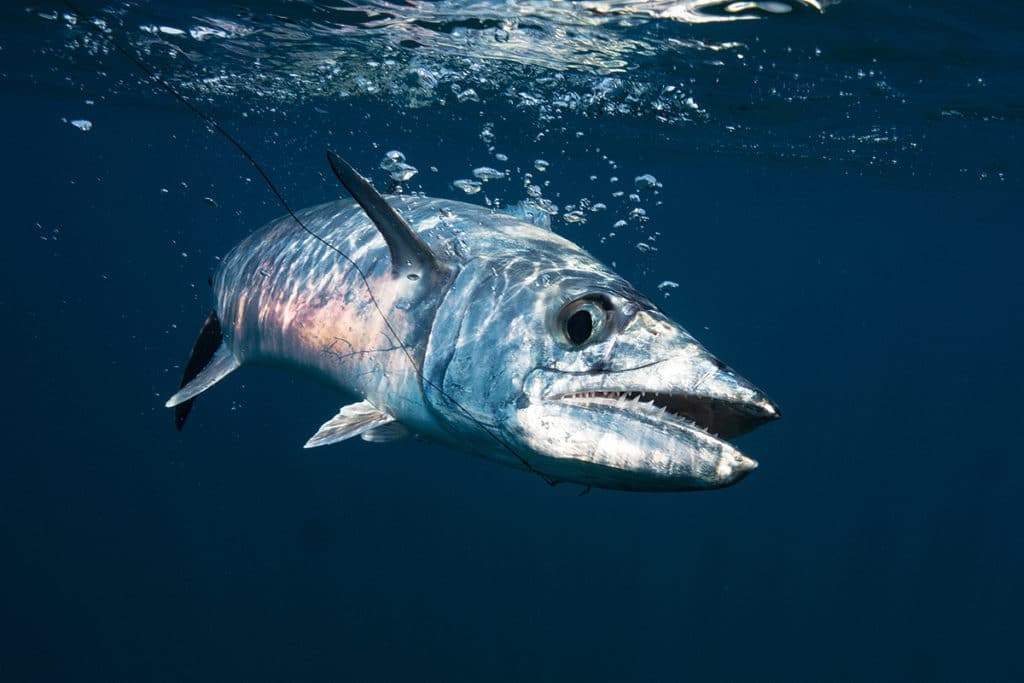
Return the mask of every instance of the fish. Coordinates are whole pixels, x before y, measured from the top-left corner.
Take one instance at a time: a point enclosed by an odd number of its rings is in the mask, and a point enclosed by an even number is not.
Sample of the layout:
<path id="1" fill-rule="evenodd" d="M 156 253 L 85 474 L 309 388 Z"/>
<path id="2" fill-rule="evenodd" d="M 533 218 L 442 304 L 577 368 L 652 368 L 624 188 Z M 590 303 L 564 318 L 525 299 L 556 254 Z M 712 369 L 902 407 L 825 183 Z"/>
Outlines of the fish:
<path id="1" fill-rule="evenodd" d="M 758 465 L 729 440 L 779 417 L 779 409 L 765 394 L 718 359 L 632 285 L 573 242 L 551 231 L 540 221 L 450 199 L 383 194 L 337 154 L 328 151 L 330 167 L 353 199 L 338 199 L 276 219 L 239 242 L 221 262 L 212 280 L 216 304 L 197 338 L 177 392 L 166 402 L 181 430 L 197 396 L 245 364 L 275 365 L 320 379 L 339 391 L 342 407 L 307 440 L 306 448 L 322 447 L 356 437 L 372 443 L 390 442 L 410 435 L 538 475 L 548 482 L 627 491 L 682 491 L 720 488 L 738 482 Z"/>

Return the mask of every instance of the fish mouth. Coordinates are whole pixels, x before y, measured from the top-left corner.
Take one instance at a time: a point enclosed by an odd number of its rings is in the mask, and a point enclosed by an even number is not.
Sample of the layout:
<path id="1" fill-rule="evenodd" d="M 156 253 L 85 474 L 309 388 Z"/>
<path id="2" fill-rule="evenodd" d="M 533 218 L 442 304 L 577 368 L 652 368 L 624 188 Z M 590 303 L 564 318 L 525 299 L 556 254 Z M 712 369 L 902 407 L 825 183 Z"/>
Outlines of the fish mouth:
<path id="1" fill-rule="evenodd" d="M 522 402 L 515 417 L 521 441 L 537 455 L 531 464 L 554 479 L 607 488 L 641 491 L 676 491 L 720 488 L 738 482 L 759 465 L 727 441 L 779 417 L 779 410 L 759 389 L 695 344 L 679 344 L 680 350 L 662 360 L 588 372 L 538 367 L 525 382 L 526 395 L 537 398 Z"/>
<path id="2" fill-rule="evenodd" d="M 553 399 L 584 406 L 589 405 L 642 415 L 667 421 L 680 423 L 685 426 L 698 429 L 716 438 L 730 439 L 750 431 L 760 425 L 779 418 L 781 413 L 772 402 L 760 395 L 750 400 L 730 400 L 681 392 L 676 393 L 633 389 L 602 389 L 590 391 L 581 391 L 563 394 Z"/>
<path id="3" fill-rule="evenodd" d="M 732 400 L 677 391 L 651 391 L 632 388 L 604 389 L 555 392 L 543 400 L 526 402 L 516 416 L 524 440 L 535 454 L 530 465 L 556 481 L 571 481 L 589 486 L 634 491 L 680 491 L 719 488 L 735 484 L 757 468 L 758 463 L 735 448 L 724 437 L 740 434 L 778 416 L 778 410 L 768 400 L 758 401 L 754 396 Z"/>

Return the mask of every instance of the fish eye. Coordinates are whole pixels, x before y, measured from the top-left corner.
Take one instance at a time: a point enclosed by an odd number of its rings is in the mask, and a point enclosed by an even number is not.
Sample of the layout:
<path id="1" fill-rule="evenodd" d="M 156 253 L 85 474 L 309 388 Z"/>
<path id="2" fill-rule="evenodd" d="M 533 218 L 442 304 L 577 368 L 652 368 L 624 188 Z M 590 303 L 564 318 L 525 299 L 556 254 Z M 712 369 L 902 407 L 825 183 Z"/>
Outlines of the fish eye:
<path id="1" fill-rule="evenodd" d="M 608 318 L 608 310 L 611 304 L 602 298 L 592 297 L 583 297 L 570 302 L 561 309 L 558 318 L 559 328 L 564 338 L 573 346 L 580 347 L 601 337 L 603 331 Z"/>

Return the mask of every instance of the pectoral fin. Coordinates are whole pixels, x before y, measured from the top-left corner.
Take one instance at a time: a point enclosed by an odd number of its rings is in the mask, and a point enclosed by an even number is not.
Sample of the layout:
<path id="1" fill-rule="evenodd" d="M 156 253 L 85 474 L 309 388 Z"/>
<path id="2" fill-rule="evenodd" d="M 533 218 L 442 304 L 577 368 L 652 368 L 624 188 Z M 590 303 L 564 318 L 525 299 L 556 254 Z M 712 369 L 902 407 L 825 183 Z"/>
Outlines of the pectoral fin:
<path id="1" fill-rule="evenodd" d="M 365 400 L 361 402 L 344 406 L 337 415 L 323 424 L 316 433 L 305 443 L 304 448 L 312 448 L 337 442 L 360 435 L 367 436 L 369 432 L 395 421 L 393 417 L 379 410 Z"/>

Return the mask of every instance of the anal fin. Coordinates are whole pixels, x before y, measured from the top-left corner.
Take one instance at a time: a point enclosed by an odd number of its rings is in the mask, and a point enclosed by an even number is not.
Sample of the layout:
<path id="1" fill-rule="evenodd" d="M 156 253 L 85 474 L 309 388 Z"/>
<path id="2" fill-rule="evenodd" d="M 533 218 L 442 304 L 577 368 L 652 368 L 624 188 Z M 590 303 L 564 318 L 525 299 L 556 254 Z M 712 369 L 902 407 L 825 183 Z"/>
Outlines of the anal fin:
<path id="1" fill-rule="evenodd" d="M 393 417 L 379 410 L 367 401 L 362 401 L 357 403 L 344 406 L 338 414 L 323 424 L 316 433 L 305 443 L 304 448 L 311 448 L 330 444 L 360 435 L 367 436 L 370 432 L 394 422 Z"/>
<path id="2" fill-rule="evenodd" d="M 196 396 L 204 391 L 239 367 L 241 363 L 224 343 L 219 320 L 214 310 L 209 316 L 194 345 L 182 378 L 180 390 L 167 400 L 165 407 L 175 408 L 175 420 L 178 430 L 182 429 Z"/>

